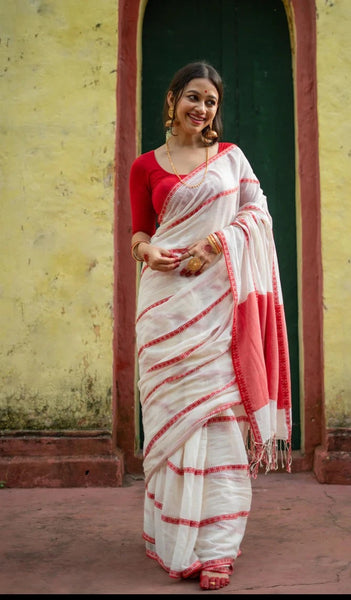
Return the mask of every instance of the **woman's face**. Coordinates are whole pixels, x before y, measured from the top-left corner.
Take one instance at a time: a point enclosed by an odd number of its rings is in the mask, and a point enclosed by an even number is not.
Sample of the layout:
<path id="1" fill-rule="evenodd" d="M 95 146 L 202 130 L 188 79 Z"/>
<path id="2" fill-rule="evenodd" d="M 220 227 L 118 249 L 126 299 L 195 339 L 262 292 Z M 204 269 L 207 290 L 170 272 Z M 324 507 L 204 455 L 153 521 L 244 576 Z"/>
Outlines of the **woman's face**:
<path id="1" fill-rule="evenodd" d="M 216 88 L 210 80 L 203 78 L 197 78 L 192 80 L 186 85 L 178 102 L 176 108 L 176 113 L 175 118 L 177 126 L 182 128 L 185 132 L 191 134 L 200 133 L 206 126 L 211 124 L 216 114 L 218 107 L 218 102 L 219 96 Z M 172 107 L 172 92 L 168 93 L 168 103 Z"/>

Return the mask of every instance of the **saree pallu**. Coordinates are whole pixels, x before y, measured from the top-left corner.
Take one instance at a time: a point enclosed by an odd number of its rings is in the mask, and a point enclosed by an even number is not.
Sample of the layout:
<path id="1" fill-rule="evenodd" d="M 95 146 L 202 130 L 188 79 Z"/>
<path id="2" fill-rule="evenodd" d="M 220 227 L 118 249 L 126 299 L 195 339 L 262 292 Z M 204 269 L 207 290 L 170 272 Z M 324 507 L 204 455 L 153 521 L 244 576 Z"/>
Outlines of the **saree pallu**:
<path id="1" fill-rule="evenodd" d="M 179 183 L 169 193 L 159 217 L 159 227 L 150 242 L 181 254 L 193 242 L 216 231 L 224 250 L 200 276 L 183 277 L 178 274 L 184 265 L 169 273 L 154 271 L 144 265 L 140 280 L 136 326 L 139 367 L 139 386 L 144 428 L 144 464 L 145 480 L 144 535 L 148 555 L 156 560 L 174 577 L 186 577 L 201 569 L 232 570 L 244 534 L 251 503 L 250 475 L 256 476 L 259 465 L 277 469 L 278 450 L 290 471 L 291 408 L 288 346 L 279 273 L 271 221 L 265 197 L 247 159 L 237 146 L 232 145 L 209 161 L 206 178 L 199 188 L 189 188 Z M 187 184 L 195 185 L 203 175 L 203 165 L 186 177 Z"/>

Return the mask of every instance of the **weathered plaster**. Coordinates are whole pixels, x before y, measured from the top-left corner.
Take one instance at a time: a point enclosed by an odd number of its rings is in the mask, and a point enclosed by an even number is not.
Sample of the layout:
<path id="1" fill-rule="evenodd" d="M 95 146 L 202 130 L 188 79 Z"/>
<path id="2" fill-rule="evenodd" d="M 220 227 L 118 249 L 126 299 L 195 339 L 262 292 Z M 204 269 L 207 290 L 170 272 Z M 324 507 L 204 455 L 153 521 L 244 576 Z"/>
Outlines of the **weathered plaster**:
<path id="1" fill-rule="evenodd" d="M 350 104 L 351 96 L 351 40 L 350 36 L 351 14 L 351 4 L 349 0 L 316 0 L 317 20 L 317 62 L 319 134 L 322 232 L 322 251 L 324 290 L 324 369 L 326 427 L 351 427 L 351 385 L 350 368 L 351 340 L 350 336 L 351 326 L 350 296 L 351 292 L 351 210 L 350 195 L 351 149 L 350 145 L 351 135 Z"/>
<path id="2" fill-rule="evenodd" d="M 116 58 L 117 4 L 115 0 L 70 0 L 63 2 L 59 0 L 0 0 L 1 103 L 0 152 L 1 165 L 0 250 L 0 375 L 0 428 L 5 429 L 34 429 L 107 428 L 111 426 L 112 350 L 113 320 L 113 267 L 114 257 L 113 230 Z"/>

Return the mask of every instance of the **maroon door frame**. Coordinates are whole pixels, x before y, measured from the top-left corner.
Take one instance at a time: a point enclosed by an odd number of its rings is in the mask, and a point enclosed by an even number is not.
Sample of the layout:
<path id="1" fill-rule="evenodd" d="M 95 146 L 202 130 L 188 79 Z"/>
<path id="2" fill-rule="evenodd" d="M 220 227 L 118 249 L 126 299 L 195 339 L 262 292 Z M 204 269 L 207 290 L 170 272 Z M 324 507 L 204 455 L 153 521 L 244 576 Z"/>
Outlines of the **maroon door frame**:
<path id="1" fill-rule="evenodd" d="M 301 242 L 300 291 L 302 362 L 303 370 L 301 374 L 303 407 L 302 411 L 303 451 L 294 453 L 293 471 L 312 470 L 314 449 L 325 441 L 323 373 L 322 271 L 321 252 L 319 165 L 316 76 L 316 17 L 314 0 L 284 0 L 288 20 L 291 25 L 295 80 L 295 90 L 298 180 L 297 184 L 301 202 Z M 115 246 L 114 337 L 113 442 L 124 454 L 125 471 L 131 473 L 142 472 L 142 459 L 137 447 L 136 419 L 134 391 L 135 371 L 135 329 L 136 267 L 130 253 L 131 221 L 129 202 L 129 172 L 131 164 L 138 152 L 137 94 L 138 68 L 137 44 L 139 12 L 146 3 L 141 0 L 119 0 L 117 88 L 116 161 L 115 194 Z"/>

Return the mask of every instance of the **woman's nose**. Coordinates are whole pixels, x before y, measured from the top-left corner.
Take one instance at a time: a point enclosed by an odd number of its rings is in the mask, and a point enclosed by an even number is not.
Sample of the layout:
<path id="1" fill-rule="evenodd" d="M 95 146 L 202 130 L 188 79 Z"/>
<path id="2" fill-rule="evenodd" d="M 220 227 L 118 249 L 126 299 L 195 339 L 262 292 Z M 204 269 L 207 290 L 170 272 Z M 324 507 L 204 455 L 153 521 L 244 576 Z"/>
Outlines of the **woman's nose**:
<path id="1" fill-rule="evenodd" d="M 206 111 L 205 101 L 199 101 L 196 106 L 197 111 L 203 113 Z"/>

